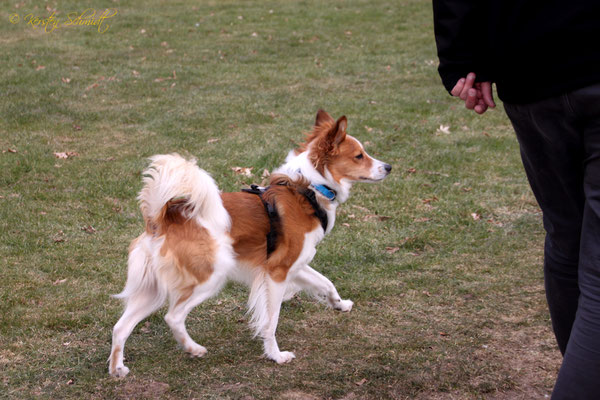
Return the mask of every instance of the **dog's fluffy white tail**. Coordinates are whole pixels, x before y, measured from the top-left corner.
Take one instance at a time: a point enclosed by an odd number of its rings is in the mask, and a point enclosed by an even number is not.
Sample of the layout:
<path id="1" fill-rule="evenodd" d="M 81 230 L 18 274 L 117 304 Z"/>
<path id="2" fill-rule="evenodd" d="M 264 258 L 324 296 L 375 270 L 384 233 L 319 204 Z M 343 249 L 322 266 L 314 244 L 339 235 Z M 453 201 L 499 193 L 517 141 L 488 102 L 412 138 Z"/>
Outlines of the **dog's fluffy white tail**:
<path id="1" fill-rule="evenodd" d="M 138 197 L 142 213 L 146 221 L 156 226 L 161 226 L 167 203 L 172 200 L 185 200 L 188 212 L 187 218 L 200 217 L 204 225 L 209 229 L 214 229 L 220 233 L 228 231 L 230 227 L 230 218 L 222 203 L 218 187 L 210 175 L 196 165 L 196 159 L 187 160 L 177 154 L 157 155 L 150 158 L 151 163 L 148 169 L 144 171 L 144 186 Z"/>

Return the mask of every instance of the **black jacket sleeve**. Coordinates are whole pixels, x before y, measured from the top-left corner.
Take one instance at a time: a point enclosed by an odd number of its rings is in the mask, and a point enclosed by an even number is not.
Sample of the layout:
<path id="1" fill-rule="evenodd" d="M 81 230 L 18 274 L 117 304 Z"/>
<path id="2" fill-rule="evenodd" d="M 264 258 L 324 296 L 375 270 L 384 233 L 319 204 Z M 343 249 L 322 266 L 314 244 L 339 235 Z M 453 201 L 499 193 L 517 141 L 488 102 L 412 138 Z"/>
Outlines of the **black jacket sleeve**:
<path id="1" fill-rule="evenodd" d="M 485 25 L 486 15 L 484 6 L 486 2 L 481 0 L 433 0 L 434 28 L 436 42 L 440 64 L 438 69 L 444 85 L 449 92 L 460 78 L 464 77 L 470 72 L 475 72 L 477 81 L 491 81 L 489 74 L 485 67 L 485 54 L 487 45 L 485 39 L 487 30 Z"/>

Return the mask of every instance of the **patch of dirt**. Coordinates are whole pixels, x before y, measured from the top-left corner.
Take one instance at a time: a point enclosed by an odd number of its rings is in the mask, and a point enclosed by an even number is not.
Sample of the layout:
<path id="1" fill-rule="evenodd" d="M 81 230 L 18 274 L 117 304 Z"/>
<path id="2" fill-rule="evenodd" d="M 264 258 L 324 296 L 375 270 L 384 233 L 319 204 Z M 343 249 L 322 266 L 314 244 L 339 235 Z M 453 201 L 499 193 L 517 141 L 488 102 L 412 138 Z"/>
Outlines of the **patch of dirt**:
<path id="1" fill-rule="evenodd" d="M 283 400 L 319 400 L 320 398 L 316 396 L 300 391 L 295 390 L 291 390 L 283 393 L 282 393 L 280 398 Z"/>
<path id="2" fill-rule="evenodd" d="M 490 336 L 494 339 L 487 350 L 494 353 L 493 357 L 505 364 L 505 370 L 511 371 L 511 378 L 515 384 L 513 390 L 491 393 L 485 398 L 496 400 L 544 398 L 546 396 L 550 396 L 562 359 L 550 327 L 532 326 L 513 331 L 490 332 Z"/>
<path id="3" fill-rule="evenodd" d="M 116 399 L 152 399 L 163 398 L 169 390 L 170 388 L 168 384 L 151 380 L 149 381 L 124 381 L 123 384 L 118 387 L 116 391 Z"/>

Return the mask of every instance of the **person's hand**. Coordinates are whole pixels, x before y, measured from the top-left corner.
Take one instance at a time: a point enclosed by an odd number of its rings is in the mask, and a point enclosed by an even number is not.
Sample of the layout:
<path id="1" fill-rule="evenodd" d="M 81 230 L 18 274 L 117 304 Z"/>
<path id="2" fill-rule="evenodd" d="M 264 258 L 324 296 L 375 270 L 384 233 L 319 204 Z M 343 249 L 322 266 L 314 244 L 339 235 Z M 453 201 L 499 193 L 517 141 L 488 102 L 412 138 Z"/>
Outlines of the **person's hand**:
<path id="1" fill-rule="evenodd" d="M 483 114 L 488 108 L 494 108 L 495 104 L 493 99 L 492 88 L 492 83 L 488 81 L 475 83 L 476 74 L 471 72 L 464 78 L 459 79 L 455 86 L 451 91 L 451 94 L 465 101 L 465 107 L 474 111 L 479 114 Z"/>

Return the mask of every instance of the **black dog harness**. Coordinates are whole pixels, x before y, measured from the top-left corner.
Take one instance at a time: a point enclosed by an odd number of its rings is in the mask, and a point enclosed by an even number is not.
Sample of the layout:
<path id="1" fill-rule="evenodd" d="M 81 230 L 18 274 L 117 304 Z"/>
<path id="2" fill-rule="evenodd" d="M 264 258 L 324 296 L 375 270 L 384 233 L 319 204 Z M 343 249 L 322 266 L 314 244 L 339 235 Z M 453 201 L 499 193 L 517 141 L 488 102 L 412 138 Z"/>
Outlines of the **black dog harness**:
<path id="1" fill-rule="evenodd" d="M 267 246 L 267 259 L 276 248 L 277 242 L 277 238 L 280 234 L 281 226 L 281 220 L 275 204 L 268 202 L 263 199 L 263 195 L 270 187 L 263 188 L 256 185 L 251 185 L 250 189 L 242 189 L 243 192 L 259 195 L 268 217 L 270 224 L 270 230 L 266 236 Z M 298 193 L 300 193 L 305 197 L 314 210 L 314 214 L 319 220 L 324 231 L 326 231 L 328 223 L 328 219 L 326 211 L 319 205 L 314 190 L 308 189 Z"/>
<path id="2" fill-rule="evenodd" d="M 262 188 L 256 185 L 251 185 L 251 189 L 242 189 L 242 192 L 244 192 L 258 195 L 262 202 L 268 217 L 270 225 L 270 230 L 266 236 L 267 246 L 267 258 L 276 248 L 278 232 L 279 232 L 281 228 L 280 217 L 278 212 L 274 203 L 270 203 L 264 200 L 262 196 L 270 187 Z"/>

